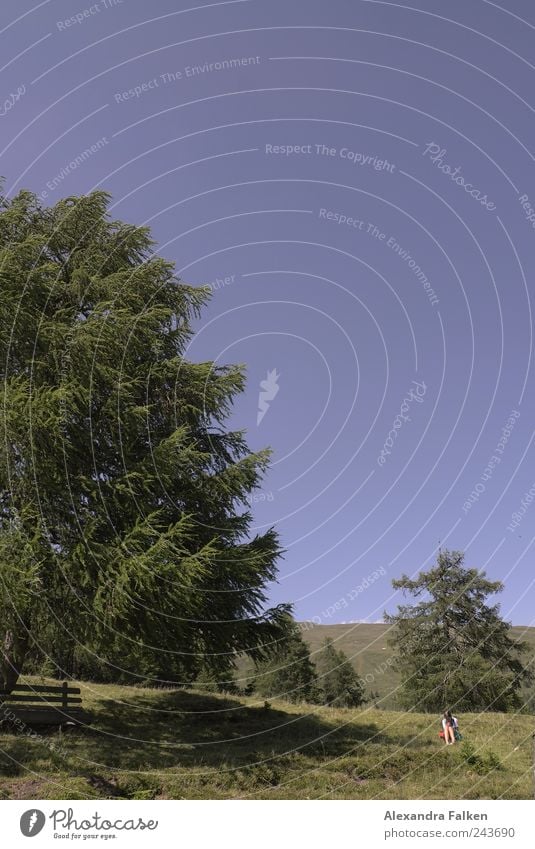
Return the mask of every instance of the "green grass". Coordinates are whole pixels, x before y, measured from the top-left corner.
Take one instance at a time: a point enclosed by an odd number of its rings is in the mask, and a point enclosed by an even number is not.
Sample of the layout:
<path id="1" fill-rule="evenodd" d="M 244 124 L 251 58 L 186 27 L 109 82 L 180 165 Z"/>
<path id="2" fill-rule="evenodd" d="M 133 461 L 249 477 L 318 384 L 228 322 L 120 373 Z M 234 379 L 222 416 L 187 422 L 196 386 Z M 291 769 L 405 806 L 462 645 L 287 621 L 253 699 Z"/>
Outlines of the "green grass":
<path id="1" fill-rule="evenodd" d="M 290 799 L 425 799 L 532 798 L 531 739 L 535 724 L 534 717 L 493 714 L 461 716 L 465 745 L 445 747 L 438 738 L 439 717 L 373 709 L 343 710 L 275 702 L 268 706 L 254 698 L 222 697 L 181 690 L 156 690 L 110 685 L 81 684 L 84 704 L 94 715 L 93 727 L 31 737 L 24 733 L 0 732 L 0 797 L 14 799 L 163 798 L 184 799 Z"/>

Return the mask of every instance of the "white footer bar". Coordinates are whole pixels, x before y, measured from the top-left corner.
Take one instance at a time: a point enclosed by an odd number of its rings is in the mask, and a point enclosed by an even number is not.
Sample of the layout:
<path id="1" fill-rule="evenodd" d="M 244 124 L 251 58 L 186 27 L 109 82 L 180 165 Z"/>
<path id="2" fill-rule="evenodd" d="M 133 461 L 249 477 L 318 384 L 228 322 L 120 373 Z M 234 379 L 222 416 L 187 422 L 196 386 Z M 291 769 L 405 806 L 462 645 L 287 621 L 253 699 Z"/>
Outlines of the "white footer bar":
<path id="1" fill-rule="evenodd" d="M 535 801 L 433 801 L 425 802 L 403 801 L 194 801 L 148 800 L 130 801 L 1 801 L 0 808 L 3 847 L 44 847 L 70 844 L 126 847 L 137 846 L 164 848 L 177 846 L 198 849 L 217 847 L 224 849 L 283 849 L 290 846 L 318 849 L 376 848 L 394 846 L 413 849 L 433 847 L 506 847 L 528 849 L 535 847 Z"/>

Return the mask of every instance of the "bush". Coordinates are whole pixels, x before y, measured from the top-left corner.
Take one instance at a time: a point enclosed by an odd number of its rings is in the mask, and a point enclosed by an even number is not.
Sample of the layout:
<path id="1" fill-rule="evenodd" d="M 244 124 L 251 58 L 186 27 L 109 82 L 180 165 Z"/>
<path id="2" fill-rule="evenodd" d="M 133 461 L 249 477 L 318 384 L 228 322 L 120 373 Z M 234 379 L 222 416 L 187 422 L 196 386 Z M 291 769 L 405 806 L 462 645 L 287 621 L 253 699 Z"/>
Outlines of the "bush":
<path id="1" fill-rule="evenodd" d="M 459 752 L 461 760 L 479 775 L 484 775 L 490 772 L 503 769 L 500 759 L 492 750 L 484 754 L 480 754 L 471 742 L 464 742 L 460 748 Z"/>

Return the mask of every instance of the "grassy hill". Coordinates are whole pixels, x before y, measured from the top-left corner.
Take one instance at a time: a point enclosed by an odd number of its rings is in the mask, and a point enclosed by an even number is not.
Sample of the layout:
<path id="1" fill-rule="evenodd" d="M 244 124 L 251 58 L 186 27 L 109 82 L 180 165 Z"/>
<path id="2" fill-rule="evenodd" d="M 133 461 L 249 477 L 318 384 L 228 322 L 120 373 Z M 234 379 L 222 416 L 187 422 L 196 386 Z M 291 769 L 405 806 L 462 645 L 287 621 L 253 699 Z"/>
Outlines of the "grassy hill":
<path id="1" fill-rule="evenodd" d="M 304 622 L 302 635 L 310 647 L 312 659 L 315 651 L 319 650 L 326 638 L 332 639 L 336 648 L 342 650 L 348 656 L 359 675 L 365 679 L 367 691 L 379 692 L 381 707 L 392 708 L 396 707 L 395 694 L 399 681 L 399 677 L 393 668 L 393 658 L 391 649 L 387 644 L 387 637 L 391 627 L 385 624 L 367 624 L 313 625 L 308 628 Z"/>
<path id="2" fill-rule="evenodd" d="M 374 709 L 344 710 L 274 702 L 270 705 L 252 698 L 233 698 L 180 690 L 156 690 L 82 683 L 83 704 L 91 710 L 95 720 L 91 727 L 30 737 L 28 733 L 0 732 L 0 797 L 7 799 L 101 799 L 105 798 L 206 799 L 294 799 L 334 798 L 339 799 L 526 799 L 532 797 L 531 738 L 535 725 L 533 717 L 498 714 L 462 716 L 463 743 L 446 748 L 438 738 L 438 717 Z"/>
<path id="3" fill-rule="evenodd" d="M 316 625 L 309 623 L 300 623 L 303 637 L 310 647 L 312 658 L 327 637 L 332 639 L 337 649 L 342 649 L 350 659 L 360 676 L 365 679 L 368 692 L 373 691 L 379 694 L 378 704 L 385 709 L 396 709 L 396 692 L 399 682 L 399 678 L 392 665 L 393 659 L 391 650 L 386 642 L 390 626 L 383 624 L 368 624 L 362 623 L 352 624 Z M 525 641 L 531 645 L 535 654 L 535 627 L 527 628 L 517 626 L 512 629 L 516 639 Z M 242 683 L 251 670 L 251 663 L 243 662 L 239 667 L 238 677 Z"/>

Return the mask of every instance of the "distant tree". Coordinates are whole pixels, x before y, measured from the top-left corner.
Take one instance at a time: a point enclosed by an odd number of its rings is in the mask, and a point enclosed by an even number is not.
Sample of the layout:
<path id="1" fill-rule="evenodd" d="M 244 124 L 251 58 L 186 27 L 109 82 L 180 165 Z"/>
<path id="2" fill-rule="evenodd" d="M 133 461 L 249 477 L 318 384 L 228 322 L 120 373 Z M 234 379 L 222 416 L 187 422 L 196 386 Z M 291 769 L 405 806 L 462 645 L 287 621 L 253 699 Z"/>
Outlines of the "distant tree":
<path id="1" fill-rule="evenodd" d="M 326 639 L 321 649 L 314 657 L 318 681 L 319 699 L 321 703 L 335 707 L 358 707 L 366 701 L 364 683 L 357 674 L 348 658 L 342 650 L 336 650 L 331 639 Z"/>
<path id="2" fill-rule="evenodd" d="M 275 647 L 267 660 L 257 663 L 255 667 L 255 689 L 257 693 L 265 697 L 277 698 L 293 702 L 315 702 L 318 698 L 315 667 L 310 659 L 308 647 L 302 638 L 300 631 L 295 623 L 289 622 L 287 636 Z"/>
<path id="3" fill-rule="evenodd" d="M 379 692 L 375 690 L 371 690 L 367 699 L 371 703 L 372 703 L 375 709 L 381 709 L 381 696 Z"/>
<path id="4" fill-rule="evenodd" d="M 228 671 L 224 676 L 220 678 L 209 668 L 202 668 L 191 686 L 206 693 L 225 693 L 237 695 L 240 691 L 237 685 L 234 675 Z"/>
<path id="5" fill-rule="evenodd" d="M 439 553 L 436 566 L 412 580 L 405 575 L 392 582 L 394 588 L 421 600 L 414 604 L 399 606 L 397 615 L 386 615 L 385 620 L 396 627 L 390 642 L 395 651 L 398 669 L 402 678 L 401 700 L 405 706 L 425 711 L 441 711 L 448 707 L 468 711 L 507 711 L 521 707 L 520 689 L 531 676 L 520 657 L 529 646 L 516 642 L 511 635 L 511 625 L 501 618 L 499 604 L 488 606 L 486 598 L 503 590 L 503 583 L 489 581 L 483 572 L 463 566 L 463 552 L 443 550 Z"/>
<path id="6" fill-rule="evenodd" d="M 535 686 L 534 675 L 532 675 L 530 682 L 524 686 L 522 693 L 523 708 L 524 712 L 528 713 L 535 714 Z M 531 661 L 529 665 L 532 670 L 535 670 L 535 659 L 532 654 Z"/>
<path id="7" fill-rule="evenodd" d="M 250 453 L 242 433 L 224 428 L 234 399 L 244 388 L 243 368 L 185 359 L 194 321 L 209 296 L 207 289 L 187 286 L 175 277 L 173 265 L 154 254 L 149 230 L 108 218 L 109 197 L 103 192 L 63 199 L 51 208 L 42 208 L 35 195 L 22 190 L 14 199 L 0 198 L 0 686 L 12 688 L 31 650 L 48 656 L 61 674 L 72 672 L 76 652 L 123 667 L 129 664 L 151 677 L 172 674 L 191 681 L 201 668 L 212 668 L 222 677 L 239 651 L 261 656 L 265 646 L 283 637 L 288 605 L 265 609 L 267 584 L 275 578 L 280 548 L 274 529 L 253 536 L 249 497 L 268 465 L 269 452 Z"/>

